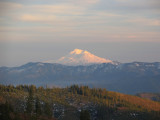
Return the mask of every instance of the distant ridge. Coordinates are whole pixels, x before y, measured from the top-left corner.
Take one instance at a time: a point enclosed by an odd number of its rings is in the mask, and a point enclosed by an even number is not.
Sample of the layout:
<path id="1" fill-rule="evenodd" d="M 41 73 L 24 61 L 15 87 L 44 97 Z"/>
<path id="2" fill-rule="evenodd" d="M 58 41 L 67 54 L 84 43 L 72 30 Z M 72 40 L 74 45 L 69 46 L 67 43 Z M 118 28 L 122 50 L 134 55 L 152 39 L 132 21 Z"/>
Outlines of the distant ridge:
<path id="1" fill-rule="evenodd" d="M 31 62 L 21 66 L 17 67 L 0 67 L 0 84 L 9 85 L 11 84 L 16 85 L 25 84 L 29 85 L 33 84 L 37 86 L 43 86 L 47 85 L 63 87 L 69 86 L 74 84 L 81 85 L 86 85 L 90 87 L 96 87 L 105 88 L 109 90 L 114 91 L 120 92 L 128 94 L 134 94 L 146 92 L 149 93 L 160 93 L 160 62 L 148 63 L 144 62 L 121 63 L 102 58 L 101 58 L 85 50 L 78 49 L 74 49 L 74 50 L 70 52 L 66 55 L 55 61 L 51 60 L 46 62 Z"/>
<path id="2" fill-rule="evenodd" d="M 63 57 L 62 57 L 59 59 L 55 61 L 45 61 L 48 63 L 59 63 L 61 64 L 74 66 L 81 65 L 89 65 L 94 64 L 109 63 L 113 63 L 111 60 L 99 57 L 93 54 L 92 54 L 89 52 L 85 50 L 78 49 L 74 49 L 74 50 L 70 52 L 70 53 Z"/>
<path id="3" fill-rule="evenodd" d="M 87 85 L 91 87 L 95 87 L 106 88 L 107 90 L 121 92 L 121 93 L 132 94 L 147 92 L 152 93 L 159 93 L 160 91 L 160 62 L 150 63 L 140 62 L 126 63 L 112 64 L 108 63 L 96 64 L 89 65 L 75 66 L 70 66 L 54 63 L 46 63 L 37 62 L 33 63 L 28 63 L 24 65 L 17 67 L 0 67 L 0 84 L 8 85 L 13 84 L 11 85 L 16 85 L 25 84 L 29 85 L 33 84 L 37 86 L 44 86 L 46 85 L 64 87 L 69 86 L 74 84 L 81 85 Z"/>

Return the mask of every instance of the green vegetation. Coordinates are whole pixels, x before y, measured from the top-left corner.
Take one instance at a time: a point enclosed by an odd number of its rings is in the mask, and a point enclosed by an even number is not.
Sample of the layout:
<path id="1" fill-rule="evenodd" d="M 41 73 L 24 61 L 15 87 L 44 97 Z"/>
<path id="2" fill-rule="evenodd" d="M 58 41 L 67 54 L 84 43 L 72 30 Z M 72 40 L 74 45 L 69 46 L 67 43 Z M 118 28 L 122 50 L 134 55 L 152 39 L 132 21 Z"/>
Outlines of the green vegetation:
<path id="1" fill-rule="evenodd" d="M 49 88 L 39 87 L 37 88 L 33 85 L 29 86 L 25 85 L 14 86 L 10 85 L 8 86 L 0 85 L 0 120 L 46 120 L 90 120 L 94 119 L 101 120 L 113 120 L 111 119 L 118 120 L 156 120 L 160 119 L 160 103 L 153 101 L 140 98 L 136 96 L 127 95 L 115 92 L 108 91 L 105 89 L 96 88 L 92 88 L 92 89 L 87 86 L 81 86 L 75 85 L 65 88 Z"/>

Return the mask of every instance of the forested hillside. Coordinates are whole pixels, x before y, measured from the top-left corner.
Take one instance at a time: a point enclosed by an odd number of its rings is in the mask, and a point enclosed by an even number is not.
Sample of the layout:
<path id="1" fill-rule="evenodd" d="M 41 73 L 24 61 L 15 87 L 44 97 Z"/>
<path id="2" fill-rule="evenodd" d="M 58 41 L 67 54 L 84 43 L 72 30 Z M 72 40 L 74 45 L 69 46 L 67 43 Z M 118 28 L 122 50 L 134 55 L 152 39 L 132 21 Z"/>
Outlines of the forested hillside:
<path id="1" fill-rule="evenodd" d="M 29 119 L 36 120 L 156 120 L 160 119 L 160 103 L 149 100 L 143 99 L 136 96 L 127 95 L 115 92 L 108 91 L 105 89 L 96 88 L 92 88 L 92 89 L 87 86 L 81 86 L 75 85 L 65 88 L 54 88 L 40 87 L 36 88 L 34 85 L 29 86 L 25 85 L 14 86 L 10 85 L 8 86 L 0 85 L 0 120 L 31 120 Z"/>

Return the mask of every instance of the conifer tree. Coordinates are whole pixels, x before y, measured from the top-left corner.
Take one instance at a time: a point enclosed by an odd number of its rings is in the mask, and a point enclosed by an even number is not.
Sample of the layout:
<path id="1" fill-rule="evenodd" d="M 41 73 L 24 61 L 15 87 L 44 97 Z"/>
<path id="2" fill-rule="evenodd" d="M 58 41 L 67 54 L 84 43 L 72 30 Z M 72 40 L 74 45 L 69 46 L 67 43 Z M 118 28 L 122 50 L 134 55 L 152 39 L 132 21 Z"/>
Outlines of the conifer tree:
<path id="1" fill-rule="evenodd" d="M 32 89 L 29 89 L 29 94 L 26 105 L 26 112 L 29 113 L 33 113 L 34 105 L 33 93 Z"/>
<path id="2" fill-rule="evenodd" d="M 51 117 L 52 117 L 52 110 L 50 104 L 46 102 L 44 108 L 44 112 L 46 116 Z"/>
<path id="3" fill-rule="evenodd" d="M 41 115 L 42 111 L 41 109 L 41 105 L 40 101 L 38 97 L 36 97 L 35 102 L 35 111 L 36 115 Z"/>
<path id="4" fill-rule="evenodd" d="M 13 113 L 13 109 L 10 104 L 6 101 L 6 103 L 1 105 L 0 106 L 0 120 L 10 120 L 11 119 L 10 114 L 12 111 Z"/>
<path id="5" fill-rule="evenodd" d="M 86 110 L 82 110 L 80 114 L 80 120 L 90 120 L 90 115 L 88 111 Z"/>

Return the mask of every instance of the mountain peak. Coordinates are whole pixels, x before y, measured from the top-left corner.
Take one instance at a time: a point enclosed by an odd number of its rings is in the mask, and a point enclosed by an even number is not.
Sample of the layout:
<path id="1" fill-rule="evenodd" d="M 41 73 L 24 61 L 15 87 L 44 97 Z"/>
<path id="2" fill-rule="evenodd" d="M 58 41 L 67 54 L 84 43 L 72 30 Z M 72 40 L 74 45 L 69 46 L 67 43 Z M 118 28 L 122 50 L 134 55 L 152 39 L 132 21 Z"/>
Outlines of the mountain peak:
<path id="1" fill-rule="evenodd" d="M 99 58 L 101 57 L 96 56 L 85 50 L 78 49 L 74 49 L 74 50 L 69 53 L 69 54 L 65 56 L 60 58 L 60 59 L 57 60 L 57 63 L 68 65 L 75 65 L 73 66 L 78 65 L 88 65 L 93 64 L 108 63 L 112 63 L 112 61 L 104 58 Z"/>
<path id="2" fill-rule="evenodd" d="M 85 50 L 78 49 L 74 49 L 74 50 L 69 53 L 71 54 L 80 54 Z"/>
<path id="3" fill-rule="evenodd" d="M 91 54 L 91 53 L 85 50 L 78 49 L 75 49 L 69 53 L 72 54 L 76 54 L 74 55 L 83 54 Z"/>

